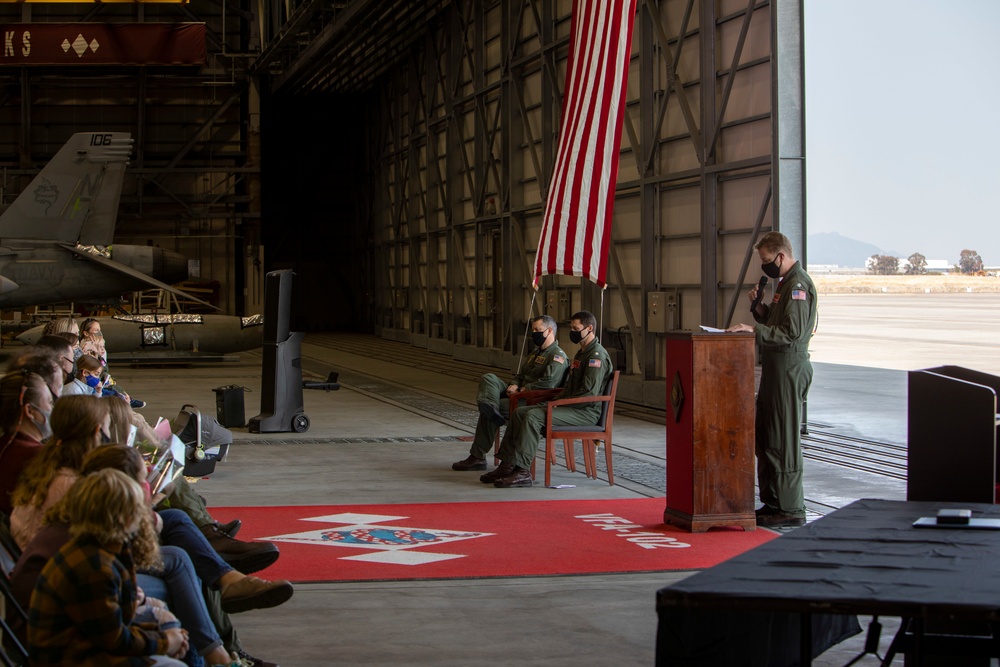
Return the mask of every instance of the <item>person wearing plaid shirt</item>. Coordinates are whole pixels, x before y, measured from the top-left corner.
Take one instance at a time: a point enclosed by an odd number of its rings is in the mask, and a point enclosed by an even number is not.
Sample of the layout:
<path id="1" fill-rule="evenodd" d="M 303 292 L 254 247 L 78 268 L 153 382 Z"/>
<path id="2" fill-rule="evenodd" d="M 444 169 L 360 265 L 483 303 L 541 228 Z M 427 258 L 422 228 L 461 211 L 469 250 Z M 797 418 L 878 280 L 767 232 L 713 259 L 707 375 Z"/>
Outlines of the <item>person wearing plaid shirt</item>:
<path id="1" fill-rule="evenodd" d="M 181 628 L 161 629 L 154 624 L 133 624 L 137 603 L 136 572 L 128 539 L 137 531 L 140 515 L 145 509 L 145 498 L 140 486 L 119 470 L 101 470 L 78 481 L 66 496 L 73 538 L 64 545 L 43 569 L 31 598 L 28 617 L 28 646 L 32 667 L 125 667 L 153 665 L 165 667 L 180 667 L 184 664 L 175 658 L 185 655 L 189 647 L 187 633 Z"/>

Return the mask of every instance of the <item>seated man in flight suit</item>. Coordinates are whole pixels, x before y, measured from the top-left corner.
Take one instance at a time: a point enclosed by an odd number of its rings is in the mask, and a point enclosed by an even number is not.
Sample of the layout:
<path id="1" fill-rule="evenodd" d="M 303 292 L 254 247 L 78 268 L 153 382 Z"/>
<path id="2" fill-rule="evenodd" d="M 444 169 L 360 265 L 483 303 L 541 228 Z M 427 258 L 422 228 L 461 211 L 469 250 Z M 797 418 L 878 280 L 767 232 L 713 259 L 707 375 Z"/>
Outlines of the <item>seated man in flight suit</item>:
<path id="1" fill-rule="evenodd" d="M 454 471 L 486 470 L 485 458 L 492 447 L 497 429 L 506 422 L 505 416 L 509 408 L 508 395 L 521 391 L 552 388 L 560 386 L 567 368 L 567 356 L 556 342 L 557 324 L 551 316 L 544 315 L 532 320 L 532 341 L 537 348 L 524 360 L 521 371 L 509 384 L 493 373 L 484 374 L 481 378 L 477 398 L 480 414 L 473 443 L 467 458 L 452 465 Z"/>
<path id="2" fill-rule="evenodd" d="M 498 488 L 528 487 L 532 485 L 530 470 L 546 420 L 546 405 L 538 404 L 517 408 L 502 440 L 499 455 L 502 463 L 495 470 L 481 476 L 480 481 L 493 484 Z M 596 338 L 596 317 L 588 311 L 581 311 L 573 315 L 570 326 L 570 340 L 580 345 L 569 370 L 569 375 L 563 390 L 555 399 L 600 395 L 613 371 L 609 355 Z M 553 408 L 553 425 L 595 425 L 600 417 L 602 405 L 595 402 Z"/>

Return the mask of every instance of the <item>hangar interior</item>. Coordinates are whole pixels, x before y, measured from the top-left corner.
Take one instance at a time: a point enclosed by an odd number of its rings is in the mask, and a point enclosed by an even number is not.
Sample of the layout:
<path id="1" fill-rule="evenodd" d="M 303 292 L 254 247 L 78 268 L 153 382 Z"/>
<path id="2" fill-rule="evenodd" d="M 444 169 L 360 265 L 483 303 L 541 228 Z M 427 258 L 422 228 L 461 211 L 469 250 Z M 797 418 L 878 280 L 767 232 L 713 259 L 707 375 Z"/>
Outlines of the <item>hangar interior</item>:
<path id="1" fill-rule="evenodd" d="M 135 142 L 119 213 L 116 242 L 163 246 L 183 254 L 200 282 L 217 285 L 216 304 L 227 314 L 259 313 L 265 272 L 292 267 L 297 274 L 292 326 L 299 330 L 359 330 L 467 361 L 510 367 L 516 363 L 529 317 L 545 312 L 563 324 L 580 308 L 598 313 L 606 346 L 623 372 L 622 400 L 664 406 L 663 331 L 740 321 L 753 241 L 762 229 L 781 229 L 805 258 L 801 0 L 641 0 L 637 2 L 616 190 L 608 288 L 603 291 L 577 277 L 547 276 L 532 290 L 532 267 L 558 138 L 572 7 L 572 0 L 301 0 L 193 0 L 179 3 L 21 3 L 0 5 L 0 20 L 22 31 L 38 24 L 137 23 L 205 23 L 206 59 L 201 65 L 88 65 L 81 55 L 72 66 L 36 66 L 16 57 L 21 35 L 10 28 L 0 74 L 0 160 L 3 204 L 9 204 L 73 131 L 131 131 Z"/>

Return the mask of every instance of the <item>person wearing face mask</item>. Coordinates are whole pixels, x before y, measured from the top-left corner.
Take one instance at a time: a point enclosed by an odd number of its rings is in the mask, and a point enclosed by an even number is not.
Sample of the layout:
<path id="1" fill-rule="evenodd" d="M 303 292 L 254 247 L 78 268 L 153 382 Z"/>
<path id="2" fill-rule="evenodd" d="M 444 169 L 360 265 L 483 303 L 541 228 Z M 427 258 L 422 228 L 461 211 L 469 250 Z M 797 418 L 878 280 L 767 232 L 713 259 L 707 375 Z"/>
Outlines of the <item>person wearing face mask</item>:
<path id="1" fill-rule="evenodd" d="M 481 476 L 480 480 L 485 483 L 493 483 L 497 488 L 528 487 L 532 485 L 530 466 L 536 454 L 546 418 L 546 405 L 540 404 L 517 408 L 503 437 L 499 453 L 501 464 L 494 470 Z M 586 310 L 573 315 L 570 326 L 570 341 L 580 346 L 570 366 L 565 386 L 556 399 L 599 395 L 613 372 L 610 357 L 598 340 L 596 334 L 597 321 L 594 315 Z M 553 411 L 553 425 L 595 425 L 600 417 L 601 405 L 597 403 L 585 403 L 577 405 L 556 407 Z"/>
<path id="2" fill-rule="evenodd" d="M 0 378 L 0 428 L 4 434 L 0 438 L 0 509 L 7 515 L 13 510 L 11 495 L 22 472 L 43 448 L 42 442 L 51 435 L 51 412 L 53 408 L 52 393 L 40 375 L 25 371 L 13 371 Z"/>
<path id="3" fill-rule="evenodd" d="M 795 260 L 789 238 L 778 232 L 768 232 L 761 237 L 755 247 L 762 261 L 762 272 L 779 282 L 770 305 L 759 303 L 753 311 L 754 325 L 740 324 L 730 327 L 728 331 L 754 333 L 760 353 L 761 379 L 756 402 L 755 440 L 760 496 L 763 506 L 756 510 L 758 525 L 769 527 L 787 527 L 803 525 L 805 521 L 801 435 L 802 408 L 814 374 L 807 349 L 817 323 L 817 294 L 814 284 L 799 262 Z M 759 288 L 753 287 L 748 295 L 753 305 Z"/>
<path id="4" fill-rule="evenodd" d="M 99 360 L 89 354 L 84 354 L 76 361 L 77 373 L 72 381 L 64 385 L 61 396 L 83 395 L 100 397 L 104 386 L 101 378 L 103 367 Z"/>
<path id="5" fill-rule="evenodd" d="M 15 540 L 23 550 L 42 525 L 45 512 L 62 498 L 77 479 L 85 456 L 94 449 L 109 440 L 110 417 L 106 402 L 94 396 L 63 396 L 55 404 L 48 419 L 53 433 L 48 442 L 25 468 L 11 497 L 13 507 L 10 517 L 11 531 Z"/>
<path id="6" fill-rule="evenodd" d="M 467 458 L 452 465 L 453 471 L 486 470 L 486 456 L 492 447 L 497 429 L 506 422 L 505 416 L 509 409 L 509 396 L 519 391 L 554 388 L 561 385 L 567 368 L 567 357 L 556 341 L 557 325 L 552 317 L 544 315 L 531 320 L 531 338 L 535 348 L 523 362 L 520 373 L 509 383 L 492 373 L 481 375 L 477 397 L 480 414 L 474 439 Z"/>
<path id="7" fill-rule="evenodd" d="M 61 334 L 56 334 L 52 335 L 43 335 L 35 344 L 36 349 L 49 351 L 53 356 L 62 373 L 62 380 L 61 385 L 71 382 L 77 374 L 73 349 L 73 345 Z"/>
<path id="8" fill-rule="evenodd" d="M 79 330 L 80 337 L 79 344 L 83 354 L 89 354 L 98 360 L 102 366 L 104 371 L 101 377 L 103 396 L 116 395 L 121 397 L 128 402 L 133 409 L 140 409 L 146 406 L 145 401 L 134 399 L 118 385 L 107 371 L 108 361 L 103 332 L 99 321 L 93 318 L 87 318 L 81 324 Z"/>

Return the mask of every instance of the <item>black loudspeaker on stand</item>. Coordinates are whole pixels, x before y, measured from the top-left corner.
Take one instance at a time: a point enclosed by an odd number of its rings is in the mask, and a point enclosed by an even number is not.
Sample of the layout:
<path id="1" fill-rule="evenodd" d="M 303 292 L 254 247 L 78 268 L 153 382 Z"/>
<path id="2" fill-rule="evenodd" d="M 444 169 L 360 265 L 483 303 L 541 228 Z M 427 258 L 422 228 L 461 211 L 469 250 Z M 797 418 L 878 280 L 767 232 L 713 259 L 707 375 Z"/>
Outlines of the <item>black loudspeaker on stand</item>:
<path id="1" fill-rule="evenodd" d="M 301 361 L 301 350 L 302 332 L 289 332 L 293 270 L 280 270 L 267 273 L 265 280 L 265 306 L 261 394 L 261 414 L 249 419 L 248 430 L 255 433 L 274 432 L 306 432 L 311 424 L 304 412 Z"/>

